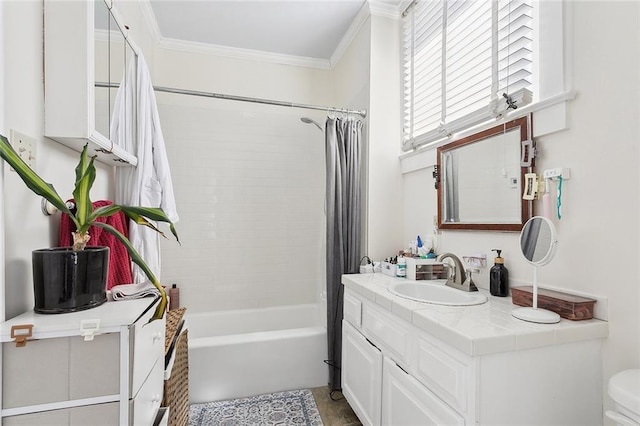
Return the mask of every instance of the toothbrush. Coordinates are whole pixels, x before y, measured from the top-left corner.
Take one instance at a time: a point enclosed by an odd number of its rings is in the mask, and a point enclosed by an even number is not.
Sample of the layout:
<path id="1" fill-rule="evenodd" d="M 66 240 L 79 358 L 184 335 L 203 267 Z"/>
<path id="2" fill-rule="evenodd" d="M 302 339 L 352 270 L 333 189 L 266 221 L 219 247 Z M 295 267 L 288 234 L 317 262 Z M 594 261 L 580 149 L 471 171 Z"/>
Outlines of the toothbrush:
<path id="1" fill-rule="evenodd" d="M 557 191 L 557 215 L 558 219 L 562 219 L 562 203 L 561 199 L 562 193 L 562 186 L 563 178 L 562 176 L 558 176 Z"/>

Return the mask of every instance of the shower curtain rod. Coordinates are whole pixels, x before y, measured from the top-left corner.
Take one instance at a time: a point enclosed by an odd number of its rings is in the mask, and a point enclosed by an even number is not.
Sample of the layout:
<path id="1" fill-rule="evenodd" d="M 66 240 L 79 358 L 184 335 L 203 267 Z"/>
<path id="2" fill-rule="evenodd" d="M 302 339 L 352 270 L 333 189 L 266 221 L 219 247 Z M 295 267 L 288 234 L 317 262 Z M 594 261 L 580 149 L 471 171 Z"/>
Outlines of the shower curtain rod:
<path id="1" fill-rule="evenodd" d="M 347 109 L 296 103 L 273 100 L 222 94 L 211 92 L 206 92 L 172 88 L 160 86 L 154 86 L 154 90 L 160 92 L 179 94 L 237 101 L 289 107 L 306 109 L 321 110 L 329 112 L 333 112 L 359 115 L 365 118 L 367 114 L 366 109 L 360 110 L 355 110 Z M 120 85 L 113 83 L 96 82 L 94 87 L 111 88 L 116 88 Z"/>

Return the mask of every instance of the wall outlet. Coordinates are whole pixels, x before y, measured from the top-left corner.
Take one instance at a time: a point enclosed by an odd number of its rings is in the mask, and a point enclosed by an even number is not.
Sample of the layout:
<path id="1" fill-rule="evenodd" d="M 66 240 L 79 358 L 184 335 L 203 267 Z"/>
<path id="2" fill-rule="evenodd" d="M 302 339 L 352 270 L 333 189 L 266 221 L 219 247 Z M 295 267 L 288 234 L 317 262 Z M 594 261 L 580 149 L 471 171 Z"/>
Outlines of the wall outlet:
<path id="1" fill-rule="evenodd" d="M 36 143 L 35 139 L 19 132 L 11 128 L 10 133 L 10 142 L 14 149 L 24 161 L 28 164 L 31 169 L 35 170 L 36 161 L 35 148 Z"/>

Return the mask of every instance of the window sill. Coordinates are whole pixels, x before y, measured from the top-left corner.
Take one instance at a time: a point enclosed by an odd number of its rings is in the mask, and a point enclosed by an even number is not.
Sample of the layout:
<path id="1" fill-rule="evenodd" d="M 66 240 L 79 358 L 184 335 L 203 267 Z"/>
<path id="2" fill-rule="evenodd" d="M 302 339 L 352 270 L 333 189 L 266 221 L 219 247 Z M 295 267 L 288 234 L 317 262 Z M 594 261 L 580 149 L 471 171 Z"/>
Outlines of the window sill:
<path id="1" fill-rule="evenodd" d="M 576 98 L 576 92 L 568 91 L 528 105 L 509 112 L 502 120 L 491 120 L 462 132 L 458 132 L 451 136 L 422 146 L 411 152 L 404 153 L 399 156 L 402 174 L 430 167 L 436 164 L 436 151 L 438 147 L 456 140 L 487 129 L 503 122 L 510 121 L 524 116 L 528 114 L 533 114 L 533 137 L 538 137 L 568 129 L 566 115 L 567 103 Z"/>

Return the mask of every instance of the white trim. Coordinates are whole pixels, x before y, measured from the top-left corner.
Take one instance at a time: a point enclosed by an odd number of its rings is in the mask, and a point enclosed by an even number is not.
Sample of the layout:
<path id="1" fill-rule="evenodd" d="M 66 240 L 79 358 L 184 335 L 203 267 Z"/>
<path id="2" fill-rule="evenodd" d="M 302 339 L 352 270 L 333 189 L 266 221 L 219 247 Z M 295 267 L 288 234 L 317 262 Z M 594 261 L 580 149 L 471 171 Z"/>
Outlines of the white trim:
<path id="1" fill-rule="evenodd" d="M 330 69 L 330 60 L 273 53 L 268 52 L 246 49 L 196 42 L 165 38 L 162 38 L 158 47 L 170 50 L 200 54 L 221 56 L 238 59 L 266 62 L 280 64 L 324 69 Z"/>
<path id="2" fill-rule="evenodd" d="M 322 69 L 332 69 L 340 60 L 370 15 L 376 15 L 390 18 L 399 19 L 402 11 L 399 5 L 394 5 L 382 0 L 369 0 L 364 3 L 329 59 L 316 58 L 272 53 L 268 52 L 217 45 L 167 38 L 163 37 L 159 28 L 149 0 L 140 0 L 139 2 L 145 21 L 155 43 L 161 48 L 192 53 L 228 57 L 237 59 L 250 60 L 289 65 Z"/>
<path id="3" fill-rule="evenodd" d="M 126 326 L 122 326 L 120 333 L 120 349 L 119 353 L 120 361 L 119 384 L 120 382 L 119 407 L 119 411 L 120 425 L 127 425 L 129 421 L 129 406 L 128 402 L 130 379 L 133 380 L 133 373 L 129 376 L 130 359 L 130 354 L 132 350 L 131 346 L 130 332 L 130 328 Z"/>
<path id="4" fill-rule="evenodd" d="M 527 105 L 510 112 L 505 118 L 498 120 L 489 120 L 479 125 L 459 133 L 455 133 L 450 137 L 441 139 L 428 145 L 425 145 L 413 151 L 404 153 L 398 156 L 401 162 L 401 173 L 403 174 L 429 167 L 434 165 L 436 161 L 435 153 L 438 147 L 451 142 L 482 131 L 500 124 L 522 117 L 530 113 L 545 112 L 543 111 L 560 106 L 576 98 L 576 92 L 571 91 L 559 94 L 538 102 Z M 536 132 L 536 121 L 534 118 L 534 136 L 537 137 L 566 129 L 566 126 L 558 125 L 554 127 L 545 126 L 545 133 Z M 558 123 L 564 123 L 561 119 Z"/>
<path id="5" fill-rule="evenodd" d="M 574 40 L 573 36 L 574 32 L 573 20 L 574 18 L 573 5 L 573 1 L 563 1 L 563 15 L 562 19 L 563 27 L 563 49 L 564 87 L 565 91 L 569 92 L 573 92 L 573 52 Z"/>
<path id="6" fill-rule="evenodd" d="M 366 2 L 365 2 L 356 15 L 350 26 L 336 47 L 329 60 L 331 70 L 340 60 L 366 21 L 369 17 L 371 13 Z"/>
<path id="7" fill-rule="evenodd" d="M 141 8 L 145 21 L 153 39 L 158 47 L 166 49 L 199 54 L 222 56 L 231 58 L 305 67 L 324 69 L 330 69 L 334 63 L 333 59 L 339 49 L 344 49 L 339 54 L 340 57 L 344 52 L 364 21 L 357 23 L 361 12 L 359 12 L 356 18 L 336 49 L 330 60 L 325 59 L 273 53 L 248 49 L 244 49 L 218 45 L 167 38 L 162 36 L 149 0 L 142 0 L 138 2 Z M 351 36 L 350 32 L 354 26 L 354 24 L 358 24 L 355 32 Z M 341 46 L 346 38 L 347 42 L 345 46 Z M 362 10 L 367 8 L 363 6 Z"/>
<path id="8" fill-rule="evenodd" d="M 129 36 L 129 30 L 125 24 L 124 17 L 120 13 L 117 7 L 115 5 L 111 7 L 110 11 L 119 28 L 120 33 L 123 35 L 129 45 L 136 55 L 139 55 L 141 51 L 139 47 L 133 41 Z"/>
<path id="9" fill-rule="evenodd" d="M 4 233 L 5 225 L 5 218 L 4 211 L 6 198 L 4 192 L 4 161 L 0 161 L 0 260 L 2 267 L 2 273 L 0 273 L 0 322 L 4 322 L 6 318 L 5 276 L 6 267 L 5 250 L 5 237 Z M 4 77 L 0 79 L 0 134 L 6 135 L 5 126 L 5 104 Z M 4 34 L 4 30 L 0 30 L 0 69 L 5 76 L 4 49 L 5 51 Z M 5 2 L 0 2 L 0 27 L 4 28 L 4 6 Z M 0 386 L 0 413 L 2 410 L 3 393 L 2 386 Z M 0 344 L 0 359 L 3 359 L 2 346 Z M 3 376 L 2 366 L 0 364 L 0 381 Z M 0 416 L 0 426 L 3 420 Z"/>
<path id="10" fill-rule="evenodd" d="M 4 192 L 4 161 L 0 161 L 0 260 L 3 266 L 3 271 L 6 270 L 5 249 L 5 238 L 4 234 L 5 224 L 5 220 L 4 211 L 6 198 Z M 5 79 L 0 77 L 0 134 L 5 135 L 9 135 L 5 128 L 5 91 L 4 89 Z M 0 322 L 5 321 L 6 306 L 5 289 L 5 273 L 0 273 Z M 4 53 L 5 49 L 4 36 L 4 31 L 0 31 L 0 69 L 4 76 L 5 70 Z M 0 2 L 0 26 L 4 26 L 4 6 L 5 2 Z M 0 403 L 1 401 L 1 388 L 0 390 Z"/>
<path id="11" fill-rule="evenodd" d="M 400 19 L 403 9 L 400 9 L 400 4 L 396 4 L 383 0 L 368 0 L 369 9 L 372 15 L 382 16 L 387 18 Z"/>
<path id="12" fill-rule="evenodd" d="M 16 415 L 36 413 L 41 412 L 62 409 L 72 408 L 104 403 L 117 402 L 120 400 L 120 395 L 114 394 L 115 395 L 110 395 L 95 397 L 49 403 L 5 409 L 2 410 L 2 417 L 16 416 Z"/>

